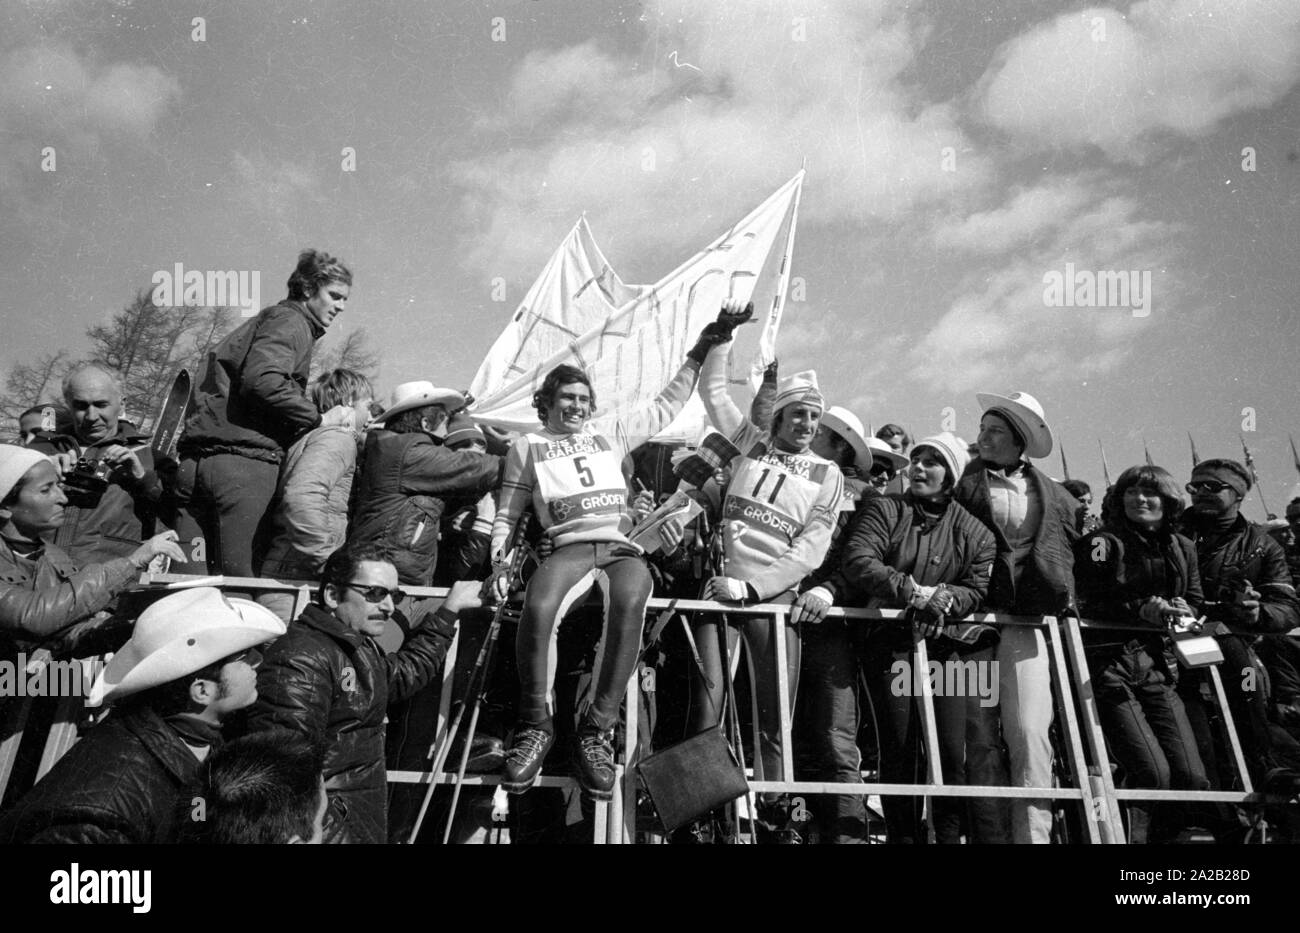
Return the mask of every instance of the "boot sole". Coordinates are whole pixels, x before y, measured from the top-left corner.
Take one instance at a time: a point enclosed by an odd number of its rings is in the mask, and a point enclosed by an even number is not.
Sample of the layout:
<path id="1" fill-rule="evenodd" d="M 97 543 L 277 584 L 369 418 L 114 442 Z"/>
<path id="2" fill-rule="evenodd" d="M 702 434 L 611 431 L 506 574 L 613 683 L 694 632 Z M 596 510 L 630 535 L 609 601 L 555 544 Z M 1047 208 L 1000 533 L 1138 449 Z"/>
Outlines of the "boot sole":
<path id="1" fill-rule="evenodd" d="M 515 795 L 523 794 L 532 788 L 540 775 L 535 775 L 525 782 L 518 782 L 502 781 L 501 786 L 509 793 Z"/>
<path id="2" fill-rule="evenodd" d="M 612 800 L 613 794 L 612 790 L 606 790 L 594 789 L 586 785 L 579 781 L 579 785 L 584 795 L 596 802 L 607 802 Z"/>

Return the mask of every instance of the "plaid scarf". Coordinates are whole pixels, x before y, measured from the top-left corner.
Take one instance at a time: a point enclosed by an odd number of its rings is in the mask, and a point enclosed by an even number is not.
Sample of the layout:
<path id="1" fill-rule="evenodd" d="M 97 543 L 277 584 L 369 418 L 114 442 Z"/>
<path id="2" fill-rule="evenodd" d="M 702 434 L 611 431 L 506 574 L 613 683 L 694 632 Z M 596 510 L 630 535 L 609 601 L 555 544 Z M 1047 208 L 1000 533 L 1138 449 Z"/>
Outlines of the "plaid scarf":
<path id="1" fill-rule="evenodd" d="M 716 472 L 729 464 L 741 451 L 720 433 L 710 432 L 703 440 L 697 450 L 675 463 L 673 469 L 674 473 L 683 480 L 697 487 L 701 487 L 711 480 Z"/>

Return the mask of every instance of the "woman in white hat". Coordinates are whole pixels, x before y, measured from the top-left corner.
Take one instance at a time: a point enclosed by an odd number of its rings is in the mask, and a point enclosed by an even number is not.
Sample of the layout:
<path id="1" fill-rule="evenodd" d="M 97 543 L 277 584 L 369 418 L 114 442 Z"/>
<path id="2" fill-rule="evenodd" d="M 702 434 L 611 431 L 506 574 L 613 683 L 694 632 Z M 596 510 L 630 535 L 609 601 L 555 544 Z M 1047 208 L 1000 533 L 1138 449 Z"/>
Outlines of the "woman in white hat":
<path id="1" fill-rule="evenodd" d="M 24 647 L 50 637 L 104 609 L 115 596 L 138 579 L 139 574 L 157 554 L 179 561 L 185 560 L 172 532 L 161 533 L 144 543 L 129 556 L 77 569 L 69 557 L 48 540 L 63 523 L 66 499 L 57 470 L 48 457 L 34 450 L 0 443 L 0 638 Z"/>
<path id="2" fill-rule="evenodd" d="M 997 547 L 987 602 L 989 611 L 1018 615 L 1062 615 L 1074 612 L 1072 546 L 1078 536 L 1076 521 L 1078 503 L 1065 489 L 1031 464 L 1030 459 L 1047 457 L 1053 447 L 1053 437 L 1039 402 L 1029 393 L 1015 392 L 1009 395 L 977 394 L 982 413 L 977 441 L 978 455 L 957 485 L 955 498 L 994 533 Z M 1052 752 L 1050 733 L 1053 711 L 1049 659 L 1042 628 L 1004 625 L 998 647 L 1002 726 L 1009 753 L 1012 786 L 1049 788 L 1052 783 Z M 1015 843 L 1049 843 L 1052 817 L 1049 799 L 1013 799 L 1011 806 Z"/>
<path id="3" fill-rule="evenodd" d="M 709 352 L 702 370 L 700 394 L 714 427 L 742 453 L 731 462 L 730 482 L 721 493 L 720 516 L 726 566 L 705 584 L 704 599 L 793 602 L 799 581 L 823 564 L 843 499 L 843 476 L 836 465 L 811 450 L 825 406 L 814 371 L 800 373 L 779 380 L 770 432 L 760 428 L 745 417 L 726 391 L 731 339 Z M 770 780 L 782 775 L 783 748 L 779 717 L 775 637 L 783 637 L 786 644 L 790 711 L 794 709 L 800 666 L 800 636 L 792 623 L 776 634 L 769 618 L 745 616 L 726 629 L 730 649 L 743 633 L 751 661 L 758 702 L 762 773 Z M 709 689 L 697 671 L 692 680 L 692 729 L 697 732 L 718 722 L 724 689 L 717 617 L 700 617 L 695 638 L 713 688 Z M 800 842 L 779 794 L 763 798 L 764 822 L 775 828 L 777 842 Z"/>
<path id="4" fill-rule="evenodd" d="M 835 735 L 857 736 L 857 716 L 852 697 L 859 663 L 864 664 L 875 701 L 880 736 L 881 780 L 887 783 L 922 783 L 917 676 L 930 676 L 912 669 L 914 635 L 926 637 L 931 660 L 978 676 L 941 681 L 934 700 L 943 781 L 953 785 L 998 783 L 999 749 L 995 652 L 999 634 L 991 626 L 960 621 L 982 605 L 996 548 L 991 532 L 952 498 L 953 490 L 969 461 L 965 442 L 949 432 L 922 439 L 911 451 L 907 491 L 867 500 L 852 523 L 843 549 L 842 576 L 850 592 L 873 608 L 907 609 L 903 625 L 855 626 L 852 631 L 853 653 L 839 671 L 837 686 L 848 695 L 836 707 L 846 721 L 828 724 L 826 758 L 838 761 L 834 780 L 860 781 L 857 748 L 834 743 Z M 969 841 L 991 843 L 1009 841 L 1004 811 L 995 798 L 934 798 L 933 826 L 938 843 L 957 843 L 966 824 Z M 922 842 L 920 799 L 891 796 L 883 798 L 890 842 Z"/>

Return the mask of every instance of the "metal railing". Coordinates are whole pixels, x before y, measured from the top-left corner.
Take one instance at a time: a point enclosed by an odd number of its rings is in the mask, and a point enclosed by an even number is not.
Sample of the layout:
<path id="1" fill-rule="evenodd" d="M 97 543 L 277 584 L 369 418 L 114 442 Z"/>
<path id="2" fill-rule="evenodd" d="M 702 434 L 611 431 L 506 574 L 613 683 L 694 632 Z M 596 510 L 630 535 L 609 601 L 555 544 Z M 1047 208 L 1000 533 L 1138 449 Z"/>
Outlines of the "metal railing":
<path id="1" fill-rule="evenodd" d="M 1025 626 L 1043 629 L 1049 653 L 1053 696 L 1064 739 L 1063 757 L 1073 787 L 1008 787 L 946 784 L 940 761 L 933 694 L 928 677 L 920 677 L 921 728 L 930 778 L 926 784 L 858 783 L 794 780 L 792 723 L 785 638 L 774 637 L 782 753 L 780 774 L 773 779 L 764 773 L 754 740 L 755 774 L 750 791 L 797 794 L 880 795 L 1047 799 L 1079 802 L 1089 842 L 1124 843 L 1119 805 L 1122 800 L 1249 803 L 1256 798 L 1218 668 L 1210 667 L 1210 676 L 1243 790 L 1239 791 L 1185 791 L 1115 788 L 1081 633 L 1084 628 L 1133 630 L 1137 627 L 1068 618 L 1011 616 L 978 612 L 965 620 L 997 626 Z M 626 689 L 625 741 L 612 800 L 595 807 L 594 842 L 617 844 L 636 840 L 637 778 L 635 768 L 639 710 L 636 673 Z M 257 578 L 208 578 L 176 574 L 143 575 L 138 589 L 153 590 L 197 585 L 207 580 L 224 589 L 247 592 L 295 594 L 294 618 L 310 600 L 315 584 Z M 705 600 L 652 598 L 647 611 L 711 612 L 769 617 L 779 636 L 792 607 L 782 604 L 723 604 Z M 75 742 L 79 704 L 76 698 L 63 698 L 48 736 L 38 778 Z M 444 741 L 450 720 L 459 628 L 444 661 L 435 744 Z M 0 797 L 5 792 L 22 734 L 29 699 L 17 711 L 19 725 L 0 742 Z M 420 785 L 453 783 L 454 772 L 389 770 L 389 782 Z M 826 617 L 864 622 L 900 619 L 901 611 L 831 608 Z M 408 587 L 405 591 L 415 599 L 442 599 L 449 591 L 440 587 Z M 912 651 L 914 670 L 929 671 L 926 641 L 919 638 Z M 501 782 L 499 775 L 466 775 L 465 786 L 494 786 Z M 538 786 L 574 788 L 572 778 L 542 775 Z M 88 674 L 97 673 L 105 659 L 85 659 Z"/>

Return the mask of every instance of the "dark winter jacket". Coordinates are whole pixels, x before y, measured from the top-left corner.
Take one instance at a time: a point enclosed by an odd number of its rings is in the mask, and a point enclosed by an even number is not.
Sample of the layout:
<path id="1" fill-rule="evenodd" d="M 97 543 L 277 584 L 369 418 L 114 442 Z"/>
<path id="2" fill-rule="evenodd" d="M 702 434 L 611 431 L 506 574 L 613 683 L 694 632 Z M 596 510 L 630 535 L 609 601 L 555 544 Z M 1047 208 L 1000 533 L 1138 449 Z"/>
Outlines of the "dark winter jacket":
<path id="1" fill-rule="evenodd" d="M 267 651 L 258 674 L 258 699 L 247 718 L 249 732 L 285 727 L 323 744 L 326 750 L 324 773 L 331 814 L 346 811 L 343 825 L 327 826 L 327 840 L 366 843 L 387 843 L 387 808 L 385 754 L 385 720 L 389 703 L 405 699 L 428 684 L 440 669 L 455 628 L 456 617 L 440 608 L 412 631 L 398 653 L 386 655 L 376 641 L 353 630 L 319 605 L 311 605 Z"/>
<path id="2" fill-rule="evenodd" d="M 298 437 L 321 424 L 321 415 L 305 393 L 314 343 L 326 332 L 301 302 L 288 299 L 266 309 L 228 335 L 209 354 L 202 381 L 196 386 L 179 449 L 183 456 L 233 454 L 279 464 L 286 450 Z"/>
<path id="3" fill-rule="evenodd" d="M 430 586 L 437 560 L 439 529 L 447 497 L 478 496 L 499 487 L 504 458 L 468 450 L 453 451 L 425 432 L 396 433 L 382 429 L 369 432 L 358 470 L 355 511 L 348 541 L 378 543 L 397 569 L 401 584 Z"/>
<path id="4" fill-rule="evenodd" d="M 860 606 L 867 597 L 875 605 L 891 608 L 905 608 L 912 594 L 911 580 L 928 587 L 943 583 L 955 597 L 947 617 L 956 621 L 979 609 L 988 589 L 990 570 L 997 549 L 991 532 L 956 502 L 949 502 L 942 515 L 927 528 L 910 493 L 876 496 L 865 501 L 850 523 L 843 551 L 841 573 L 849 589 L 846 601 Z M 961 641 L 973 642 L 987 631 L 989 627 L 968 623 L 945 626 L 945 635 Z"/>
<path id="5" fill-rule="evenodd" d="M 1017 574 L 1012 548 L 993 517 L 985 463 L 977 457 L 970 464 L 956 485 L 954 496 L 957 502 L 978 519 L 993 533 L 997 548 L 986 604 L 988 610 L 1027 615 L 1062 615 L 1073 607 L 1073 544 L 1077 539 L 1076 518 L 1079 502 L 1061 486 L 1027 462 L 1023 468 L 1027 478 L 1037 491 L 1042 508 L 1040 524 L 1032 541 L 1029 557 Z"/>
<path id="6" fill-rule="evenodd" d="M 849 588 L 845 582 L 842 575 L 843 552 L 849 536 L 848 530 L 855 516 L 863 507 L 867 501 L 882 494 L 859 476 L 854 467 L 846 467 L 841 469 L 844 475 L 844 492 L 830 547 L 821 566 L 805 578 L 799 588 L 800 593 L 819 587 L 834 605 L 840 605 Z"/>
<path id="7" fill-rule="evenodd" d="M 1249 522 L 1242 515 L 1223 535 L 1208 533 L 1199 528 L 1192 513 L 1184 513 L 1180 528 L 1195 544 L 1201 580 L 1206 594 L 1205 612 L 1208 618 L 1233 625 L 1243 624 L 1240 616 L 1231 610 L 1232 594 L 1247 581 L 1260 593 L 1259 621 L 1251 628 L 1261 634 L 1282 634 L 1300 626 L 1300 608 L 1284 549 L 1263 527 Z"/>
<path id="8" fill-rule="evenodd" d="M 90 618 L 106 607 L 116 594 L 138 579 L 139 571 L 129 559 L 118 558 L 78 570 L 69 556 L 56 546 L 48 545 L 32 557 L 19 557 L 7 542 L 0 538 L 0 653 L 9 654 L 3 647 L 18 648 L 31 646 Z"/>
<path id="9" fill-rule="evenodd" d="M 145 540 L 155 535 L 156 513 L 164 489 L 153 467 L 152 454 L 146 446 L 135 452 L 146 472 L 140 480 L 134 479 L 128 466 L 121 466 L 110 475 L 107 488 L 101 491 L 87 491 L 77 488 L 76 483 L 64 484 L 68 499 L 64 523 L 54 536 L 54 543 L 67 552 L 77 566 L 86 566 L 129 555 Z M 127 421 L 119 421 L 115 436 L 81 448 L 80 457 L 88 462 L 101 459 L 103 450 L 114 445 L 137 447 L 148 444 L 150 437 L 140 433 Z"/>
<path id="10" fill-rule="evenodd" d="M 111 713 L 105 721 L 91 729 L 17 804 L 0 817 L 0 843 L 163 843 L 175 841 L 200 764 L 195 754 L 151 708 L 141 705 Z"/>
<path id="11" fill-rule="evenodd" d="M 1165 530 L 1152 534 L 1141 532 L 1126 521 L 1081 538 L 1075 545 L 1075 571 L 1080 612 L 1085 619 L 1096 619 L 1138 626 L 1148 625 L 1140 616 L 1141 606 L 1153 596 L 1169 600 L 1180 596 L 1199 614 L 1203 597 L 1195 547 L 1187 537 Z M 1135 678 L 1143 662 L 1137 656 L 1140 649 L 1160 665 L 1168 681 L 1174 680 L 1178 666 L 1168 657 L 1170 645 L 1163 624 L 1148 635 L 1138 631 L 1085 629 L 1084 638 L 1092 665 L 1111 662 L 1122 665 Z"/>

